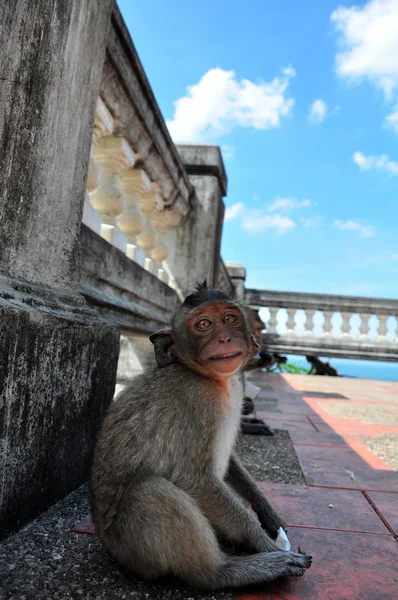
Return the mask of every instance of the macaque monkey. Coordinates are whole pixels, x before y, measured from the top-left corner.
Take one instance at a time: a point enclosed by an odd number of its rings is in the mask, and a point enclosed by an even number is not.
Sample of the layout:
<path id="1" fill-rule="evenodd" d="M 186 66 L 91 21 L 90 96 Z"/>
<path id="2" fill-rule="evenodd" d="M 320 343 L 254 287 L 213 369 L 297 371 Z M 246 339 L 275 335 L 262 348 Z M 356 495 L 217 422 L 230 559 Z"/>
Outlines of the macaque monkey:
<path id="1" fill-rule="evenodd" d="M 208 289 L 205 282 L 186 298 L 173 317 L 171 328 L 150 335 L 158 365 L 139 375 L 120 394 L 107 413 L 96 446 L 91 479 L 93 519 L 101 541 L 116 561 L 140 577 L 151 580 L 167 575 L 176 576 L 191 585 L 208 590 L 260 583 L 287 576 L 301 576 L 311 563 L 311 556 L 281 550 L 274 540 L 283 523 L 232 451 L 239 428 L 243 395 L 241 369 L 252 354 L 254 344 L 245 307 L 219 290 Z M 221 550 L 220 539 L 245 548 L 253 554 L 245 556 L 229 555 Z M 241 498 L 249 502 L 257 516 L 248 509 Z"/>

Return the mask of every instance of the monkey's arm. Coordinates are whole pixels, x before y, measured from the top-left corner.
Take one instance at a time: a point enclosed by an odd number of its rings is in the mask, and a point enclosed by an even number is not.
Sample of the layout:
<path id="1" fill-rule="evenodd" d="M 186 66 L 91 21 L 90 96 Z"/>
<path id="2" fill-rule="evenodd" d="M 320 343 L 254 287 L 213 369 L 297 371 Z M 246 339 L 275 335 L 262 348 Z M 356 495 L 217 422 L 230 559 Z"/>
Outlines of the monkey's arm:
<path id="1" fill-rule="evenodd" d="M 255 552 L 273 552 L 281 550 L 271 539 L 262 528 L 258 520 L 246 507 L 230 487 L 223 481 L 216 477 L 201 477 L 201 481 L 186 489 L 194 498 L 216 531 L 224 538 L 233 543 L 241 544 Z"/>
<path id="2" fill-rule="evenodd" d="M 285 528 L 282 520 L 268 501 L 263 493 L 247 471 L 240 462 L 236 455 L 232 454 L 230 460 L 226 479 L 237 492 L 244 498 L 249 501 L 253 509 L 257 514 L 262 527 L 266 529 L 269 534 L 273 539 L 277 538 L 279 527 Z"/>

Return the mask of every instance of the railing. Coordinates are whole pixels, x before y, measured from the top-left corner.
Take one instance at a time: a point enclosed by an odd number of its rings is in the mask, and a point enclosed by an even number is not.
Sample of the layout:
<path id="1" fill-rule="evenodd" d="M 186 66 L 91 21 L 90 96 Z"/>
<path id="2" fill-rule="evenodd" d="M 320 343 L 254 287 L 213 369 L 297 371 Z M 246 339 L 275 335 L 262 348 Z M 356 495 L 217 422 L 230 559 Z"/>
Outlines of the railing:
<path id="1" fill-rule="evenodd" d="M 83 217 L 83 223 L 152 274 L 178 291 L 173 274 L 173 261 L 168 258 L 176 238 L 172 231 L 183 223 L 190 211 L 189 200 L 192 190 L 177 150 L 170 137 L 135 49 L 119 12 L 115 6 L 109 35 L 100 91 L 95 114 Z"/>
<path id="2" fill-rule="evenodd" d="M 245 294 L 245 302 L 251 306 L 269 309 L 261 315 L 266 322 L 267 331 L 263 340 L 271 350 L 294 354 L 317 354 L 321 356 L 333 356 L 392 361 L 398 361 L 398 301 L 379 298 L 282 292 L 276 291 L 246 289 Z"/>
<path id="3" fill-rule="evenodd" d="M 227 268 L 224 262 L 221 257 L 219 259 L 217 273 L 217 282 L 216 284 L 217 288 L 227 293 L 227 294 L 234 295 L 235 289 L 231 278 Z"/>

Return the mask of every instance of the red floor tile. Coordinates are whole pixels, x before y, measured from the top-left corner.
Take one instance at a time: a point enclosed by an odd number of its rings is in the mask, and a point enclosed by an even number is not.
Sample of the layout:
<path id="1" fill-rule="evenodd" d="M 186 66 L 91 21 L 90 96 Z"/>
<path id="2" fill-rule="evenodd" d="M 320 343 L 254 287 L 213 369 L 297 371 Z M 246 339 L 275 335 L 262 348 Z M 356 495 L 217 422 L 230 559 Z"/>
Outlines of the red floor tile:
<path id="1" fill-rule="evenodd" d="M 299 547 L 313 556 L 313 564 L 301 578 L 289 578 L 273 584 L 265 584 L 235 594 L 235 600 L 393 600 L 397 598 L 398 582 L 398 546 L 392 537 L 355 533 L 324 531 L 298 528 L 290 531 L 293 550 Z"/>
<path id="2" fill-rule="evenodd" d="M 95 535 L 95 529 L 94 525 L 92 521 L 91 514 L 88 514 L 87 516 L 73 527 L 72 531 L 76 533 L 85 533 L 93 535 Z"/>
<path id="3" fill-rule="evenodd" d="M 393 530 L 398 537 L 398 493 L 380 492 L 368 492 L 367 494 L 376 507 L 380 512 Z"/>
<path id="4" fill-rule="evenodd" d="M 309 432 L 316 431 L 312 424 L 308 421 L 293 421 L 285 419 L 282 414 L 277 418 L 268 419 L 262 412 L 257 412 L 256 415 L 258 418 L 262 419 L 270 425 L 275 429 L 285 430 L 291 432 L 299 430 Z"/>
<path id="5" fill-rule="evenodd" d="M 308 485 L 324 485 L 328 486 L 355 489 L 386 491 L 398 491 L 398 474 L 390 470 L 376 470 L 366 463 L 357 453 L 350 449 L 339 447 L 332 448 L 301 445 L 296 445 L 295 449 Z"/>
<path id="6" fill-rule="evenodd" d="M 288 526 L 300 526 L 343 530 L 353 532 L 365 532 L 389 535 L 389 532 L 361 491 L 349 491 L 337 489 L 318 488 L 298 485 L 276 484 L 261 481 L 260 486 L 264 491 L 267 497 L 275 507 Z M 398 493 L 396 498 L 398 503 Z"/>
<path id="7" fill-rule="evenodd" d="M 266 419 L 273 420 L 283 420 L 291 422 L 303 422 L 307 423 L 308 419 L 306 414 L 290 413 L 284 411 L 280 413 L 276 412 L 258 411 L 257 414 L 260 414 L 263 419 L 268 420 Z"/>
<path id="8" fill-rule="evenodd" d="M 343 437 L 335 433 L 324 433 L 313 430 L 312 432 L 304 431 L 301 430 L 291 431 L 291 438 L 294 445 L 297 444 L 313 445 L 324 446 L 334 446 L 348 447 Z"/>

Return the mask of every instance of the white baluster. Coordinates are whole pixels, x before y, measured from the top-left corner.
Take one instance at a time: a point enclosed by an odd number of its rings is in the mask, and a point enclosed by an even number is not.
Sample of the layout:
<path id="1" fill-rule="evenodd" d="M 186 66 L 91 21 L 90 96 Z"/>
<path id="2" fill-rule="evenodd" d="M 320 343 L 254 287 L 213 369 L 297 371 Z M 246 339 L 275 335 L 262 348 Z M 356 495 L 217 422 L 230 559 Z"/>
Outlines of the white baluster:
<path id="1" fill-rule="evenodd" d="M 120 187 L 126 198 L 126 207 L 122 214 L 117 218 L 117 224 L 126 236 L 127 240 L 127 246 L 126 255 L 143 267 L 145 263 L 145 256 L 144 252 L 137 244 L 137 236 L 143 231 L 143 219 L 138 209 L 141 198 L 141 194 L 150 189 L 151 182 L 143 169 L 129 168 L 122 170 Z"/>
<path id="2" fill-rule="evenodd" d="M 328 339 L 333 338 L 332 331 L 332 325 L 331 320 L 333 316 L 334 312 L 335 311 L 323 311 L 324 317 L 323 332 L 322 336 L 324 339 Z"/>
<path id="3" fill-rule="evenodd" d="M 277 317 L 279 310 L 279 308 L 275 307 L 269 307 L 270 317 L 268 323 L 268 332 L 272 334 L 276 334 L 277 332 L 277 326 L 278 320 L 277 322 Z"/>
<path id="4" fill-rule="evenodd" d="M 314 336 L 313 327 L 313 318 L 316 311 L 314 310 L 306 310 L 304 311 L 305 315 L 305 319 L 304 323 L 305 329 L 303 335 L 307 337 L 311 337 Z"/>
<path id="5" fill-rule="evenodd" d="M 370 329 L 369 324 L 369 320 L 371 316 L 370 314 L 366 313 L 360 313 L 361 324 L 360 325 L 360 335 L 358 339 L 359 342 L 367 343 L 370 342 L 370 338 L 369 333 Z"/>
<path id="6" fill-rule="evenodd" d="M 112 135 L 107 135 L 98 140 L 97 146 L 95 152 L 95 161 L 102 167 L 102 172 L 100 184 L 90 195 L 90 202 L 101 215 L 103 222 L 101 228 L 101 235 L 109 242 L 124 252 L 126 251 L 126 238 L 116 224 L 116 218 L 124 211 L 126 199 L 120 189 L 120 177 L 122 168 L 134 164 L 134 154 L 124 138 Z"/>
<path id="7" fill-rule="evenodd" d="M 342 320 L 341 330 L 342 329 L 341 339 L 343 339 L 346 341 L 350 341 L 352 340 L 352 336 L 350 335 L 350 331 L 351 327 L 350 324 L 351 312 L 341 312 Z"/>
<path id="8" fill-rule="evenodd" d="M 82 222 L 100 236 L 102 220 L 101 216 L 95 208 L 91 205 L 89 194 L 99 185 L 101 173 L 100 165 L 96 164 L 92 157 L 90 159 L 87 180 Z"/>
<path id="9" fill-rule="evenodd" d="M 398 345 L 398 317 L 396 316 L 394 316 L 394 320 L 393 335 L 393 343 L 397 343 Z"/>
<path id="10" fill-rule="evenodd" d="M 295 321 L 296 309 L 294 308 L 288 308 L 287 311 L 287 323 L 286 321 L 287 330 L 285 335 L 291 337 L 295 336 L 296 335 L 295 328 L 296 324 Z"/>
<path id="11" fill-rule="evenodd" d="M 157 192 L 158 187 L 156 184 L 152 184 L 152 189 L 142 193 L 139 206 L 140 212 L 143 216 L 145 222 L 143 230 L 137 238 L 137 244 L 145 251 L 145 268 L 152 273 L 157 275 L 158 267 L 151 257 L 151 251 L 155 249 L 157 242 L 151 219 L 157 211 L 162 210 L 164 206 L 164 202 L 162 196 Z"/>
<path id="12" fill-rule="evenodd" d="M 164 234 L 168 224 L 168 218 L 166 211 L 162 210 L 155 213 L 152 218 L 152 224 L 153 228 L 156 233 L 157 244 L 150 254 L 153 261 L 157 263 L 158 269 L 157 275 L 160 280 L 166 283 L 169 283 L 169 276 L 162 263 L 168 257 L 168 250 L 164 242 Z"/>
<path id="13" fill-rule="evenodd" d="M 380 315 L 379 317 L 378 315 L 379 325 L 378 330 L 379 334 L 377 339 L 377 343 L 384 344 L 390 343 L 389 342 L 389 340 L 387 336 L 387 329 L 386 324 L 387 320 L 389 317 L 389 315 Z"/>

